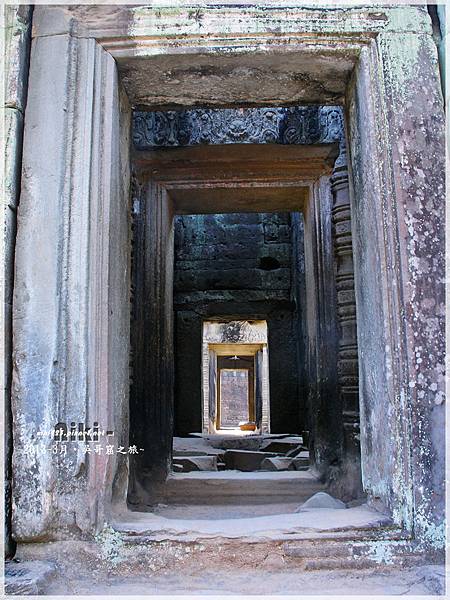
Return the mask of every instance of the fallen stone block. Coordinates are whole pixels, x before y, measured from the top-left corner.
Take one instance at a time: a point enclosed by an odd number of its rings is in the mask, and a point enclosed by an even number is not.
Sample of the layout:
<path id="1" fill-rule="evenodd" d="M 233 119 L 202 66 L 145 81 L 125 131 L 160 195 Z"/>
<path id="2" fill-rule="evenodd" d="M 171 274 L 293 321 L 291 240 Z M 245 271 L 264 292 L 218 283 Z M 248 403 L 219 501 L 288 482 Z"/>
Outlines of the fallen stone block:
<path id="1" fill-rule="evenodd" d="M 173 458 L 173 464 L 182 467 L 182 471 L 173 471 L 176 472 L 208 471 L 217 471 L 217 456 L 177 456 Z"/>
<path id="2" fill-rule="evenodd" d="M 272 458 L 266 458 L 262 461 L 260 471 L 281 471 L 294 470 L 293 459 L 284 457 L 274 457 Z"/>
<path id="3" fill-rule="evenodd" d="M 301 470 L 307 470 L 310 466 L 310 461 L 309 452 L 302 452 L 296 456 L 292 458 L 293 464 L 295 469 L 300 471 Z"/>
<path id="4" fill-rule="evenodd" d="M 173 437 L 173 456 L 203 456 L 220 454 L 221 451 L 213 447 L 203 438 L 187 438 Z"/>
<path id="5" fill-rule="evenodd" d="M 286 453 L 286 456 L 291 457 L 296 457 L 301 452 L 309 452 L 307 448 L 306 448 L 302 445 L 298 445 L 293 448 Z"/>
<path id="6" fill-rule="evenodd" d="M 224 454 L 224 460 L 227 469 L 243 471 L 247 472 L 259 470 L 264 459 L 277 456 L 275 453 L 271 453 L 255 451 L 241 450 L 227 450 Z"/>
<path id="7" fill-rule="evenodd" d="M 301 458 L 309 460 L 310 455 L 308 450 L 303 449 L 293 455 L 293 458 Z"/>
<path id="8" fill-rule="evenodd" d="M 295 512 L 302 512 L 309 509 L 345 509 L 346 505 L 341 501 L 324 492 L 317 492 L 299 507 Z"/>
<path id="9" fill-rule="evenodd" d="M 293 440 L 268 441 L 261 445 L 260 450 L 261 451 L 278 453 L 279 454 L 286 454 L 289 452 L 298 450 L 299 452 L 303 449 L 301 437 Z"/>
<path id="10" fill-rule="evenodd" d="M 208 456 L 208 453 L 205 451 L 196 450 L 184 449 L 186 450 L 180 449 L 176 449 L 176 453 L 177 457 L 193 457 L 204 456 Z"/>
<path id="11" fill-rule="evenodd" d="M 310 467 L 309 461 L 310 460 L 306 461 L 303 459 L 293 458 L 292 461 L 293 466 L 294 470 L 299 471 L 307 471 Z"/>
<path id="12" fill-rule="evenodd" d="M 214 448 L 222 450 L 237 450 L 258 451 L 261 444 L 261 440 L 260 436 L 253 436 L 253 433 L 245 436 L 239 437 L 240 436 L 229 437 L 218 435 L 207 438 L 208 443 Z"/>

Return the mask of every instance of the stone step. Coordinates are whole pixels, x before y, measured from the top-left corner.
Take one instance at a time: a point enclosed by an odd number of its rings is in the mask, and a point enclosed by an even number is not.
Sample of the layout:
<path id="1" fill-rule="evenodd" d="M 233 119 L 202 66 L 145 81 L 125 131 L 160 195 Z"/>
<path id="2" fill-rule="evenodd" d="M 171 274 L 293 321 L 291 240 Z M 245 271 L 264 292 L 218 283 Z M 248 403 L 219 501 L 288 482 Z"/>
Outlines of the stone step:
<path id="1" fill-rule="evenodd" d="M 383 566 L 417 566 L 425 563 L 427 559 L 417 542 L 411 539 L 408 533 L 399 528 L 388 526 L 383 526 L 373 529 L 357 529 L 344 532 L 328 532 L 328 538 L 316 539 L 305 539 L 301 541 L 287 542 L 282 545 L 283 556 L 291 562 L 298 563 L 299 568 L 307 570 L 360 569 L 365 569 Z"/>
<path id="2" fill-rule="evenodd" d="M 211 503 L 220 504 L 234 504 L 298 502 L 299 505 L 318 491 L 323 491 L 324 487 L 310 471 L 260 472 L 227 471 L 207 472 L 174 473 L 169 476 L 162 492 L 161 502 L 199 504 Z"/>
<path id="3" fill-rule="evenodd" d="M 346 528 L 339 530 L 334 529 L 330 531 L 324 530 L 316 532 L 312 535 L 308 532 L 299 532 L 295 540 L 283 543 L 282 549 L 285 556 L 300 557 L 305 556 L 304 552 L 306 547 L 313 548 L 315 543 L 318 550 L 322 550 L 330 544 L 365 543 L 374 543 L 380 541 L 399 542 L 403 543 L 411 540 L 410 534 L 406 531 L 394 525 L 389 517 L 386 517 L 368 527 Z"/>
<path id="4" fill-rule="evenodd" d="M 303 445 L 303 440 L 301 436 L 297 436 L 290 434 L 267 434 L 259 435 L 237 436 L 218 435 L 204 436 L 203 441 L 212 447 L 223 450 L 240 450 L 259 451 L 265 446 L 278 440 L 283 443 L 283 452 L 287 443 L 291 448 Z"/>
<path id="5" fill-rule="evenodd" d="M 376 567 L 386 567 L 390 566 L 401 567 L 411 567 L 426 564 L 429 559 L 425 554 L 420 553 L 415 555 L 390 555 L 385 558 L 383 557 L 379 558 L 375 555 L 360 556 L 354 557 L 322 558 L 307 560 L 303 563 L 302 567 L 305 571 L 322 570 L 350 570 L 373 569 Z"/>
<path id="6" fill-rule="evenodd" d="M 205 540 L 226 540 L 242 546 L 244 552 L 248 555 L 256 544 L 273 544 L 285 564 L 303 569 L 306 562 L 316 560 L 347 560 L 351 558 L 380 560 L 389 559 L 393 554 L 410 553 L 414 550 L 409 539 L 401 540 L 390 539 L 392 528 L 389 517 L 364 506 L 344 510 L 326 511 L 317 510 L 306 513 L 292 512 L 297 502 L 284 504 L 256 502 L 249 504 L 216 502 L 210 498 L 208 504 L 184 503 L 160 504 L 154 507 L 154 512 L 129 511 L 119 515 L 114 523 L 114 529 L 124 535 L 127 542 L 142 543 L 165 540 L 192 541 Z M 241 501 L 249 500 L 241 497 Z"/>

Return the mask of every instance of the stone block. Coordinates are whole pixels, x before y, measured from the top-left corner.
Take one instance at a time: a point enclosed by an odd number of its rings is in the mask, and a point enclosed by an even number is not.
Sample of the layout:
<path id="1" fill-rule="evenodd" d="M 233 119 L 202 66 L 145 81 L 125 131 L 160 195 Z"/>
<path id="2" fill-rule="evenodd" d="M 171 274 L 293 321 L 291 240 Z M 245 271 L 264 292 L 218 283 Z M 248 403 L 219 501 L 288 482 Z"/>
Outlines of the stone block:
<path id="1" fill-rule="evenodd" d="M 182 466 L 182 471 L 177 470 L 174 472 L 210 471 L 218 471 L 217 462 L 217 456 L 177 456 L 173 458 L 173 463 L 177 465 L 177 468 Z"/>
<path id="2" fill-rule="evenodd" d="M 309 459 L 309 450 L 301 449 L 300 451 L 292 455 L 289 456 L 292 456 L 294 458 L 301 458 L 310 460 Z"/>
<path id="3" fill-rule="evenodd" d="M 261 446 L 260 450 L 262 451 L 278 453 L 285 454 L 291 456 L 296 456 L 302 449 L 302 445 L 297 441 L 286 441 L 269 441 Z"/>
<path id="4" fill-rule="evenodd" d="M 308 458 L 302 457 L 295 457 L 291 459 L 294 468 L 299 471 L 302 470 L 307 470 L 310 465 L 310 461 L 308 456 Z"/>
<path id="5" fill-rule="evenodd" d="M 264 459 L 278 456 L 274 453 L 244 450 L 227 450 L 224 455 L 224 459 L 227 469 L 243 471 L 247 472 L 259 470 Z"/>
<path id="6" fill-rule="evenodd" d="M 293 457 L 299 456 L 298 455 L 299 453 L 303 451 L 307 451 L 307 449 L 302 445 L 298 445 L 287 452 L 286 451 L 286 456 Z"/>
<path id="7" fill-rule="evenodd" d="M 294 470 L 293 459 L 285 457 L 273 457 L 271 458 L 266 458 L 262 461 L 260 471 L 279 471 Z"/>

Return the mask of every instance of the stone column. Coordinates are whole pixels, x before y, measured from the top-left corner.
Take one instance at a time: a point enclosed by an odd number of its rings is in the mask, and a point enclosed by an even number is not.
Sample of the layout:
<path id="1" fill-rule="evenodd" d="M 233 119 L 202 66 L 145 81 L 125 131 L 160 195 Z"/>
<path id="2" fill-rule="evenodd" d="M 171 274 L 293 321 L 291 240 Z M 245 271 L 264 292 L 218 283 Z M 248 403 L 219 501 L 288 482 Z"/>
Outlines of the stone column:
<path id="1" fill-rule="evenodd" d="M 130 400 L 130 442 L 142 450 L 130 462 L 130 483 L 127 500 L 134 506 L 151 504 L 160 484 L 164 482 L 170 470 L 174 416 L 173 396 L 174 376 L 173 339 L 173 268 L 174 234 L 172 202 L 165 188 L 156 181 L 142 181 L 142 193 L 135 203 L 135 213 L 134 222 L 135 236 L 133 336 L 134 355 L 133 364 L 134 377 Z"/>
<path id="2" fill-rule="evenodd" d="M 338 395 L 336 359 L 338 349 L 337 345 L 336 290 L 334 279 L 334 261 L 331 214 L 333 202 L 329 176 L 322 176 L 315 183 L 311 191 L 311 196 L 304 210 L 305 283 L 306 287 L 306 322 L 307 346 L 309 423 L 310 437 L 310 449 L 312 461 L 324 479 L 328 479 L 330 474 L 330 465 L 335 465 L 340 457 L 342 442 L 342 412 Z"/>
<path id="3" fill-rule="evenodd" d="M 351 215 L 347 161 L 345 139 L 340 142 L 340 153 L 336 161 L 331 178 L 331 186 L 333 198 L 332 215 L 335 264 L 338 334 L 338 351 L 337 362 L 338 384 L 343 420 L 343 451 L 340 487 L 342 486 L 345 495 L 353 496 L 361 489 L 359 436 L 360 430 L 359 419 L 358 362 L 357 329 L 351 222 Z"/>
<path id="4" fill-rule="evenodd" d="M 31 49 L 29 87 L 24 134 L 21 194 L 18 215 L 13 312 L 14 340 L 13 405 L 15 448 L 13 459 L 13 529 L 18 542 L 92 533 L 102 527 L 110 504 L 113 481 L 118 472 L 120 457 L 86 453 L 84 443 L 69 442 L 66 454 L 53 454 L 51 437 L 47 434 L 60 422 L 92 425 L 96 420 L 102 428 L 115 431 L 114 444 L 126 446 L 127 438 L 123 415 L 126 409 L 128 386 L 129 291 L 128 276 L 128 152 L 129 108 L 125 97 L 120 91 L 115 61 L 92 39 L 82 39 L 59 33 L 34 37 Z"/>
<path id="5" fill-rule="evenodd" d="M 22 153 L 23 125 L 27 92 L 31 21 L 32 10 L 30 6 L 5 6 L 5 78 L 4 121 L 5 145 L 3 190 L 4 254 L 4 280 L 2 281 L 4 293 L 3 329 L 4 333 L 4 380 L 5 454 L 5 554 L 10 557 L 14 551 L 14 545 L 11 536 L 11 460 L 13 448 L 11 403 L 12 349 L 12 298 L 14 282 L 14 254 L 16 234 L 16 217 L 20 191 L 20 176 Z"/>

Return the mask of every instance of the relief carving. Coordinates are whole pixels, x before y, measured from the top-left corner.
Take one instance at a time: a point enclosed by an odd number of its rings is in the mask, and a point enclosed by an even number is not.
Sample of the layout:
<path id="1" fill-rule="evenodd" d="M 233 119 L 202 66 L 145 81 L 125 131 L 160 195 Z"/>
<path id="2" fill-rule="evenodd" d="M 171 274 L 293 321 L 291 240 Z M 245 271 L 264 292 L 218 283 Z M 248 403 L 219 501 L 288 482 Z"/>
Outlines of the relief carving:
<path id="1" fill-rule="evenodd" d="M 155 147 L 186 146 L 205 144 L 256 143 L 295 144 L 331 143 L 343 139 L 343 118 L 341 106 L 309 106 L 305 107 L 225 109 L 198 109 L 174 111 L 135 111 L 133 115 L 133 141 L 137 150 L 147 150 Z"/>

